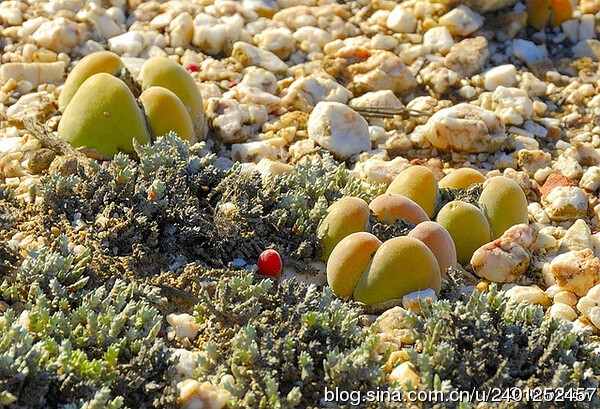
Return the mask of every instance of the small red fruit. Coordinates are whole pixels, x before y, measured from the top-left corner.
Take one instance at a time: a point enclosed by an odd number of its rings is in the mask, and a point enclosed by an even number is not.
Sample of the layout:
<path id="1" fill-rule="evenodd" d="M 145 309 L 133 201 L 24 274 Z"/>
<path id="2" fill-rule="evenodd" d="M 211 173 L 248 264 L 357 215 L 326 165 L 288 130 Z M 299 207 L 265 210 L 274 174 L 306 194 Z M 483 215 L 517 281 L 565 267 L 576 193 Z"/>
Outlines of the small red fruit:
<path id="1" fill-rule="evenodd" d="M 197 72 L 199 71 L 199 67 L 197 65 L 193 64 L 188 64 L 190 65 L 187 65 L 186 69 L 191 72 Z"/>
<path id="2" fill-rule="evenodd" d="M 281 272 L 283 266 L 281 258 L 278 252 L 274 250 L 270 249 L 262 252 L 259 257 L 257 263 L 258 268 L 258 272 L 263 275 L 274 277 L 278 276 Z"/>

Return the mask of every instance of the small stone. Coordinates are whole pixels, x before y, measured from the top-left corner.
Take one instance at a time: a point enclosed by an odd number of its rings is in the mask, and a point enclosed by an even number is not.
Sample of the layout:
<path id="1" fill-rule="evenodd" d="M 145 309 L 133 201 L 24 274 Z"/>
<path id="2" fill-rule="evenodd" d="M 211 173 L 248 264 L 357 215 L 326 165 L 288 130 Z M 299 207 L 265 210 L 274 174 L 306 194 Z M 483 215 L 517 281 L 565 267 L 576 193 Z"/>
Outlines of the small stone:
<path id="1" fill-rule="evenodd" d="M 561 245 L 564 246 L 566 251 L 579 250 L 583 250 L 587 248 L 593 248 L 593 244 L 591 236 L 591 231 L 589 227 L 585 221 L 579 218 L 567 231 L 563 237 L 561 241 Z"/>
<path id="2" fill-rule="evenodd" d="M 467 0 L 463 2 L 465 3 L 474 10 L 480 13 L 486 13 L 498 10 L 509 7 L 515 4 L 518 0 Z"/>
<path id="3" fill-rule="evenodd" d="M 287 71 L 288 67 L 281 59 L 271 52 L 266 50 L 259 49 L 259 48 L 245 42 L 239 41 L 233 45 L 232 57 L 241 63 L 245 66 L 257 66 L 276 73 L 281 73 Z"/>
<path id="4" fill-rule="evenodd" d="M 484 81 L 484 85 L 485 89 L 491 91 L 495 90 L 498 86 L 511 87 L 516 83 L 517 79 L 516 77 L 517 75 L 516 67 L 511 64 L 507 64 L 492 68 L 486 71 L 483 75 Z"/>
<path id="5" fill-rule="evenodd" d="M 600 187 L 600 166 L 592 166 L 587 169 L 583 175 L 579 183 L 579 186 L 584 189 L 594 192 Z"/>
<path id="6" fill-rule="evenodd" d="M 386 22 L 388 28 L 397 32 L 404 33 L 412 33 L 416 30 L 417 21 L 413 15 L 404 7 L 398 4 L 392 11 L 389 15 Z"/>
<path id="7" fill-rule="evenodd" d="M 581 40 L 596 39 L 595 22 L 595 16 L 592 14 L 585 14 L 580 18 L 579 33 L 579 39 Z"/>
<path id="8" fill-rule="evenodd" d="M 60 17 L 53 20 L 47 21 L 41 24 L 32 36 L 33 40 L 40 46 L 59 53 L 63 52 L 67 53 L 71 51 L 73 47 L 83 42 L 85 38 L 87 31 L 85 24 L 81 23 L 76 23 L 64 17 Z"/>
<path id="9" fill-rule="evenodd" d="M 525 302 L 535 305 L 550 306 L 550 301 L 547 295 L 541 288 L 536 285 L 530 286 L 525 286 L 515 285 L 506 291 L 505 295 L 510 299 L 518 303 Z"/>
<path id="10" fill-rule="evenodd" d="M 397 383 L 403 387 L 408 381 L 414 388 L 418 385 L 420 381 L 420 377 L 415 371 L 413 365 L 409 362 L 404 362 L 399 365 L 393 369 L 389 377 L 389 381 L 393 383 Z"/>
<path id="11" fill-rule="evenodd" d="M 454 45 L 454 41 L 452 35 L 447 27 L 442 26 L 438 26 L 430 29 L 423 35 L 423 44 L 429 47 L 432 52 L 437 52 L 443 55 L 447 54 L 451 50 Z"/>
<path id="12" fill-rule="evenodd" d="M 402 305 L 406 310 L 410 310 L 418 312 L 421 311 L 421 303 L 430 304 L 437 301 L 437 297 L 433 289 L 425 289 L 427 290 L 418 291 L 405 295 L 402 299 Z"/>
<path id="13" fill-rule="evenodd" d="M 600 260 L 596 257 L 591 249 L 583 249 L 585 250 L 572 251 L 560 255 L 553 259 L 550 266 L 552 274 L 561 290 L 570 291 L 581 297 L 585 295 L 600 279 Z"/>
<path id="14" fill-rule="evenodd" d="M 578 297 L 573 293 L 569 291 L 560 291 L 554 295 L 553 300 L 556 303 L 561 303 L 567 305 L 571 307 L 575 307 L 578 301 Z"/>
<path id="15" fill-rule="evenodd" d="M 586 39 L 588 40 L 583 40 L 576 44 L 573 48 L 574 57 L 577 58 L 589 57 L 594 61 L 600 61 L 600 41 L 593 39 Z"/>
<path id="16" fill-rule="evenodd" d="M 528 14 L 524 11 L 512 11 L 501 15 L 500 15 L 489 24 L 495 29 L 496 37 L 499 41 L 504 42 L 512 39 L 526 26 Z"/>
<path id="17" fill-rule="evenodd" d="M 371 55 L 364 61 L 348 66 L 347 71 L 351 76 L 354 87 L 360 89 L 365 87 L 365 91 L 390 90 L 393 92 L 400 93 L 414 88 L 417 84 L 416 79 L 412 73 L 398 56 L 392 52 L 386 51 L 371 52 Z"/>
<path id="18" fill-rule="evenodd" d="M 493 112 L 474 105 L 464 103 L 440 110 L 434 114 L 420 130 L 430 143 L 437 148 L 445 151 L 450 150 L 473 153 L 486 152 L 495 152 L 503 148 L 507 136 L 501 119 Z"/>
<path id="19" fill-rule="evenodd" d="M 524 224 L 520 224 L 510 228 L 500 237 L 490 243 L 484 245 L 475 251 L 470 262 L 474 271 L 478 276 L 494 282 L 503 283 L 514 282 L 525 272 L 530 263 L 530 256 L 527 250 L 531 246 L 533 239 L 533 229 L 529 226 Z"/>
<path id="20" fill-rule="evenodd" d="M 509 88 L 499 85 L 495 89 L 492 95 L 492 103 L 495 109 L 496 114 L 508 125 L 520 125 L 527 119 L 531 119 L 533 115 L 533 104 L 526 91 L 518 88 Z"/>
<path id="21" fill-rule="evenodd" d="M 544 179 L 543 185 L 540 188 L 540 192 L 542 195 L 550 193 L 554 188 L 561 186 L 574 186 L 573 182 L 561 174 L 557 172 L 550 172 Z M 551 169 L 547 170 L 550 171 Z"/>
<path id="22" fill-rule="evenodd" d="M 521 39 L 514 39 L 512 46 L 512 55 L 517 58 L 526 63 L 533 62 L 533 61 L 543 59 L 545 56 L 543 50 L 534 43 L 530 41 Z"/>
<path id="23" fill-rule="evenodd" d="M 542 203 L 546 212 L 553 221 L 566 221 L 584 217 L 587 211 L 588 203 L 586 196 L 580 188 L 572 186 L 559 186 L 554 188 L 549 193 L 542 195 Z"/>
<path id="24" fill-rule="evenodd" d="M 528 150 L 524 149 L 518 151 L 517 155 L 519 167 L 526 171 L 530 176 L 534 176 L 538 170 L 543 169 L 550 166 L 551 162 L 551 154 L 538 149 L 536 150 Z"/>
<path id="25" fill-rule="evenodd" d="M 41 84 L 57 84 L 63 81 L 65 64 L 62 60 L 57 62 L 46 63 L 38 62 L 24 63 L 18 62 L 1 64 L 0 69 L 0 80 L 3 84 L 7 83 L 11 79 L 17 82 L 26 81 L 30 83 L 35 89 Z"/>
<path id="26" fill-rule="evenodd" d="M 478 30 L 483 25 L 484 19 L 482 16 L 476 13 L 468 7 L 464 5 L 460 5 L 444 15 L 439 20 L 439 24 L 447 27 L 453 35 L 460 36 L 467 36 Z"/>
<path id="27" fill-rule="evenodd" d="M 28 161 L 28 166 L 31 171 L 35 173 L 40 173 L 48 169 L 50 165 L 56 156 L 55 152 L 53 150 L 45 148 L 41 148 L 43 149 L 36 150 Z"/>
<path id="28" fill-rule="evenodd" d="M 457 73 L 462 78 L 470 77 L 481 72 L 490 56 L 487 39 L 481 35 L 477 37 L 465 39 L 458 43 L 452 46 L 451 51 L 445 56 L 444 65 Z"/>
<path id="29" fill-rule="evenodd" d="M 371 149 L 371 143 L 368 128 L 368 124 L 365 119 L 349 107 L 347 105 L 336 102 L 319 102 L 310 115 L 307 128 L 309 138 L 314 140 L 320 145 L 329 151 L 335 156 L 343 160 L 347 159 L 351 156 Z"/>
<path id="30" fill-rule="evenodd" d="M 599 10 L 600 12 L 600 0 L 580 0 L 580 4 L 581 10 L 583 13 L 596 14 Z"/>
<path id="31" fill-rule="evenodd" d="M 577 318 L 577 314 L 574 309 L 570 306 L 560 302 L 552 305 L 549 310 L 548 315 L 553 318 L 560 318 L 572 322 Z"/>

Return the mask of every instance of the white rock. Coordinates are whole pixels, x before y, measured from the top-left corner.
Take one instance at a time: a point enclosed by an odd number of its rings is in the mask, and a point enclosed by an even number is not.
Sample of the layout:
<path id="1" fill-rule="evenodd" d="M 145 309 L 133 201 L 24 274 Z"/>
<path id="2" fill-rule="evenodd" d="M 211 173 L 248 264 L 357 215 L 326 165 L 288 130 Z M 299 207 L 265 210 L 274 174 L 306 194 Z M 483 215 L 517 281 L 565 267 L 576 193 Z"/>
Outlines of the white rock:
<path id="1" fill-rule="evenodd" d="M 412 33 L 416 30 L 417 21 L 413 15 L 404 7 L 401 5 L 397 5 L 392 11 L 389 15 L 386 22 L 388 28 L 397 32 L 404 33 Z"/>
<path id="2" fill-rule="evenodd" d="M 368 124 L 366 120 L 346 105 L 338 102 L 327 102 L 323 101 L 318 103 L 310 115 L 307 126 L 308 136 L 337 157 L 344 160 L 351 156 L 371 149 L 371 143 L 368 130 Z"/>
<path id="3" fill-rule="evenodd" d="M 444 65 L 449 68 L 458 73 L 461 78 L 470 77 L 481 72 L 485 65 L 490 55 L 487 39 L 481 35 L 477 37 L 465 39 L 454 45 L 444 59 Z"/>
<path id="4" fill-rule="evenodd" d="M 388 107 L 403 107 L 402 103 L 392 91 L 388 90 L 381 90 L 379 91 L 369 92 L 362 95 L 360 97 L 354 98 L 350 101 L 350 106 L 355 107 L 371 107 L 375 106 Z"/>
<path id="5" fill-rule="evenodd" d="M 65 61 L 56 61 L 58 62 L 46 63 L 37 62 L 27 63 L 22 63 L 18 62 L 1 64 L 0 69 L 0 81 L 4 84 L 11 79 L 17 82 L 24 81 L 28 81 L 34 88 L 41 84 L 56 84 L 63 81 L 65 66 Z"/>
<path id="6" fill-rule="evenodd" d="M 187 12 L 183 12 L 173 19 L 169 24 L 169 45 L 174 48 L 181 47 L 185 47 L 189 46 L 193 38 L 194 33 L 193 18 L 191 14 Z"/>
<path id="7" fill-rule="evenodd" d="M 295 46 L 295 41 L 291 31 L 286 28 L 270 28 L 258 34 L 254 38 L 257 46 L 261 49 L 266 50 L 271 52 L 281 59 L 283 60 L 287 59 L 294 50 Z"/>
<path id="8" fill-rule="evenodd" d="M 561 303 L 567 305 L 571 307 L 575 307 L 578 301 L 578 297 L 573 293 L 569 291 L 565 291 L 563 290 L 556 293 L 553 298 L 553 302 L 557 303 Z"/>
<path id="9" fill-rule="evenodd" d="M 462 36 L 467 36 L 478 30 L 483 25 L 484 19 L 482 16 L 476 13 L 468 7 L 464 5 L 461 5 L 439 18 L 439 24 L 447 27 L 453 35 Z"/>
<path id="10" fill-rule="evenodd" d="M 587 248 L 593 248 L 593 245 L 591 237 L 591 231 L 589 227 L 585 221 L 579 218 L 567 231 L 561 240 L 561 245 L 565 247 L 565 251 L 578 250 L 583 250 Z"/>
<path id="11" fill-rule="evenodd" d="M 348 73 L 352 76 L 352 81 L 355 85 L 360 84 L 366 84 L 370 91 L 382 90 L 386 89 L 396 93 L 400 93 L 411 89 L 417 85 L 415 77 L 398 56 L 391 52 L 387 51 L 377 51 L 372 53 L 365 61 L 350 65 L 347 69 Z M 343 48 L 340 52 L 342 54 Z"/>
<path id="12" fill-rule="evenodd" d="M 361 179 L 373 183 L 377 183 L 389 185 L 400 172 L 411 166 L 408 160 L 400 156 L 399 156 L 390 161 L 374 158 L 356 164 L 355 169 L 358 173 Z"/>
<path id="13" fill-rule="evenodd" d="M 579 42 L 572 48 L 573 52 L 575 58 L 590 57 L 594 61 L 600 61 L 600 42 L 596 39 L 589 39 L 587 40 L 583 40 Z"/>
<path id="14" fill-rule="evenodd" d="M 26 8 L 24 2 L 10 1 L 5 1 L 0 3 L 0 21 L 4 24 L 8 26 L 20 26 L 23 22 L 23 13 Z"/>
<path id="15" fill-rule="evenodd" d="M 579 41 L 579 21 L 576 19 L 572 19 L 562 22 L 561 27 L 563 32 L 571 42 L 576 43 Z"/>
<path id="16" fill-rule="evenodd" d="M 321 101 L 331 101 L 346 104 L 353 95 L 349 90 L 337 82 L 331 77 L 318 74 L 314 74 L 304 77 L 300 77 L 289 86 L 287 94 L 282 99 L 282 103 L 286 108 L 308 111 L 315 106 Z"/>
<path id="17" fill-rule="evenodd" d="M 174 329 L 176 338 L 179 339 L 188 338 L 191 342 L 195 337 L 199 329 L 194 317 L 189 314 L 183 313 L 185 314 L 171 314 L 167 315 L 167 321 Z"/>
<path id="18" fill-rule="evenodd" d="M 0 157 L 12 153 L 20 152 L 24 143 L 23 137 L 17 136 L 19 137 L 7 137 L 0 140 Z"/>
<path id="19" fill-rule="evenodd" d="M 517 81 L 517 74 L 516 67 L 511 64 L 508 64 L 495 67 L 488 70 L 483 74 L 484 82 L 484 86 L 486 90 L 493 91 L 499 86 L 512 87 Z"/>
<path id="20" fill-rule="evenodd" d="M 427 289 L 410 293 L 402 297 L 402 304 L 404 309 L 415 311 L 421 311 L 421 303 L 431 304 L 437 301 L 437 297 L 433 289 Z"/>
<path id="21" fill-rule="evenodd" d="M 393 383 L 397 383 L 403 387 L 408 381 L 414 388 L 418 385 L 420 381 L 420 377 L 415 371 L 413 365 L 409 361 L 403 362 L 392 370 L 389 377 L 389 381 Z"/>
<path id="22" fill-rule="evenodd" d="M 231 155 L 233 160 L 241 162 L 253 162 L 257 163 L 265 157 L 276 160 L 278 155 L 277 147 L 272 144 L 268 141 L 259 141 L 243 143 L 233 144 L 231 148 Z"/>
<path id="23" fill-rule="evenodd" d="M 275 94 L 277 90 L 277 80 L 276 76 L 272 73 L 262 68 L 249 67 L 246 71 L 242 80 L 240 83 L 248 86 L 258 88 L 265 92 L 272 94 Z"/>
<path id="24" fill-rule="evenodd" d="M 174 348 L 173 351 L 172 356 L 178 358 L 178 363 L 176 367 L 178 373 L 181 377 L 185 378 L 189 378 L 193 376 L 193 373 L 197 366 L 197 360 L 199 353 L 191 351 L 181 348 Z"/>
<path id="25" fill-rule="evenodd" d="M 463 103 L 439 111 L 432 116 L 421 131 L 430 143 L 437 148 L 445 151 L 450 150 L 473 153 L 486 152 L 494 152 L 502 149 L 507 136 L 502 121 L 494 112 L 469 104 Z"/>
<path id="26" fill-rule="evenodd" d="M 221 96 L 225 99 L 234 99 L 243 104 L 254 104 L 262 108 L 265 114 L 275 111 L 281 107 L 281 100 L 279 97 L 264 91 L 260 88 L 241 83 L 232 88 Z M 264 117 L 263 120 L 259 119 L 255 120 L 245 121 L 251 123 L 262 122 L 266 122 L 268 118 Z"/>
<path id="27" fill-rule="evenodd" d="M 579 35 L 579 39 L 581 40 L 596 39 L 595 25 L 596 27 L 595 20 L 595 16 L 592 14 L 585 14 L 580 18 Z"/>
<path id="28" fill-rule="evenodd" d="M 232 57 L 234 58 L 245 66 L 256 66 L 264 68 L 275 73 L 281 73 L 287 71 L 288 67 L 281 59 L 271 52 L 266 50 L 262 50 L 252 45 L 242 41 L 238 41 L 233 46 Z"/>
<path id="29" fill-rule="evenodd" d="M 33 40 L 40 46 L 59 53 L 62 52 L 68 53 L 75 46 L 84 41 L 87 31 L 85 25 L 76 23 L 64 17 L 60 17 L 53 20 L 47 21 L 40 25 L 32 36 Z"/>
<path id="30" fill-rule="evenodd" d="M 594 256 L 593 252 L 590 248 L 582 250 L 572 251 L 560 255 L 553 259 L 550 265 L 551 272 L 555 279 L 558 286 L 563 290 L 572 292 L 579 296 L 585 295 L 591 287 L 598 283 L 600 276 L 600 259 Z"/>
<path id="31" fill-rule="evenodd" d="M 533 104 L 526 91 L 518 88 L 508 88 L 501 85 L 496 87 L 492 95 L 492 104 L 496 112 L 504 122 L 506 125 L 521 125 L 527 119 L 531 119 L 533 115 Z M 530 149 L 536 149 L 540 146 L 536 147 L 530 147 Z"/>
<path id="32" fill-rule="evenodd" d="M 576 159 L 571 156 L 565 154 L 561 154 L 552 166 L 554 170 L 560 173 L 566 177 L 572 180 L 576 180 L 583 176 L 583 169 Z"/>
<path id="33" fill-rule="evenodd" d="M 572 186 L 559 186 L 552 189 L 549 193 L 542 195 L 542 203 L 546 212 L 553 221 L 566 221 L 584 217 L 588 207 L 588 202 L 586 196 L 580 188 Z"/>
<path id="34" fill-rule="evenodd" d="M 517 58 L 526 63 L 531 63 L 537 60 L 543 59 L 545 57 L 543 49 L 539 47 L 534 43 L 530 41 L 521 39 L 514 39 L 512 45 L 512 55 Z"/>
<path id="35" fill-rule="evenodd" d="M 550 308 L 548 313 L 550 317 L 555 318 L 560 318 L 572 322 L 577 318 L 577 314 L 571 306 L 561 303 L 554 303 Z"/>
<path id="36" fill-rule="evenodd" d="M 545 292 L 536 285 L 530 286 L 525 286 L 515 285 L 506 291 L 505 295 L 510 299 L 518 303 L 523 302 L 529 302 L 530 304 L 546 306 L 550 305 L 550 301 L 548 297 Z"/>
<path id="37" fill-rule="evenodd" d="M 239 103 L 237 100 L 224 97 L 222 98 L 210 98 L 207 102 L 206 113 L 207 111 L 207 119 L 211 121 L 217 135 L 226 143 L 241 142 L 245 141 L 254 134 L 258 130 L 259 126 L 253 124 L 260 124 L 266 121 L 268 117 L 265 106 L 252 103 L 247 104 Z M 256 89 L 258 96 L 266 96 L 278 98 L 274 96 Z"/>
<path id="38" fill-rule="evenodd" d="M 224 408 L 231 395 L 227 390 L 216 387 L 208 382 L 201 383 L 194 379 L 187 379 L 177 384 L 178 394 L 178 401 L 180 409 L 220 409 Z"/>
<path id="39" fill-rule="evenodd" d="M 470 262 L 475 273 L 481 277 L 494 282 L 503 283 L 514 282 L 526 271 L 530 263 L 530 256 L 528 250 L 532 243 L 533 237 L 533 229 L 529 226 L 525 224 L 520 224 L 510 228 L 499 238 L 489 243 L 484 245 L 475 251 Z"/>
<path id="40" fill-rule="evenodd" d="M 122 28 L 106 14 L 105 10 L 95 3 L 89 3 L 77 13 L 77 17 L 82 21 L 87 22 L 92 25 L 101 39 L 107 39 L 122 34 L 123 32 Z"/>
<path id="41" fill-rule="evenodd" d="M 200 13 L 193 19 L 193 44 L 198 47 L 204 52 L 210 55 L 217 55 L 223 51 L 228 35 L 228 27 L 220 20 L 205 13 Z"/>
<path id="42" fill-rule="evenodd" d="M 423 44 L 429 47 L 433 52 L 437 52 L 443 55 L 447 54 L 451 49 L 454 45 L 454 41 L 452 35 L 447 27 L 442 26 L 438 26 L 430 29 L 423 35 Z"/>
<path id="43" fill-rule="evenodd" d="M 323 49 L 324 46 L 332 41 L 332 37 L 331 34 L 321 28 L 309 26 L 304 26 L 295 31 L 293 35 L 294 40 L 300 43 L 308 42 L 316 44 L 319 48 Z"/>
<path id="44" fill-rule="evenodd" d="M 584 189 L 594 192 L 600 187 L 600 166 L 592 166 L 587 169 L 583 175 L 579 183 L 579 186 Z"/>

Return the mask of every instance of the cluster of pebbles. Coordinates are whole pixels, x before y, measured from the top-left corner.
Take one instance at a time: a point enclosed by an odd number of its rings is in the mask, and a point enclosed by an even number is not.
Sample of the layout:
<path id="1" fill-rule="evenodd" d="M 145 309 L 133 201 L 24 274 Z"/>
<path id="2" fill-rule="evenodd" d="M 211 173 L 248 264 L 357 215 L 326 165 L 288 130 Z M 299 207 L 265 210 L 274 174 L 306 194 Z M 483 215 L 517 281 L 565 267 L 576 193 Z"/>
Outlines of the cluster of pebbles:
<path id="1" fill-rule="evenodd" d="M 90 0 L 13 0 L 0 2 L 0 43 L 3 49 L 0 71 L 0 185 L 28 201 L 41 176 L 62 165 L 55 152 L 42 144 L 25 125 L 28 116 L 45 118 L 47 130 L 55 130 L 60 119 L 56 101 L 67 74 L 82 57 L 99 50 L 109 50 L 120 56 L 129 71 L 135 78 L 146 58 L 165 55 L 189 70 L 202 94 L 208 129 L 207 146 L 217 153 L 224 169 L 239 161 L 264 173 L 290 172 L 293 164 L 324 150 L 345 163 L 365 182 L 389 184 L 400 172 L 417 163 L 431 168 L 439 179 L 456 169 L 467 167 L 479 170 L 486 178 L 503 175 L 517 182 L 527 196 L 530 224 L 507 232 L 477 255 L 490 273 L 471 286 L 484 290 L 491 281 L 501 283 L 511 297 L 548 307 L 548 313 L 600 332 L 600 167 L 600 97 L 598 21 L 600 0 L 577 0 L 572 17 L 558 26 L 537 30 L 528 25 L 527 5 L 517 0 L 405 0 L 356 0 L 343 3 L 325 0 L 206 0 L 188 1 Z M 24 247 L 32 241 L 16 236 L 13 245 Z M 174 328 L 186 325 L 171 320 Z"/>

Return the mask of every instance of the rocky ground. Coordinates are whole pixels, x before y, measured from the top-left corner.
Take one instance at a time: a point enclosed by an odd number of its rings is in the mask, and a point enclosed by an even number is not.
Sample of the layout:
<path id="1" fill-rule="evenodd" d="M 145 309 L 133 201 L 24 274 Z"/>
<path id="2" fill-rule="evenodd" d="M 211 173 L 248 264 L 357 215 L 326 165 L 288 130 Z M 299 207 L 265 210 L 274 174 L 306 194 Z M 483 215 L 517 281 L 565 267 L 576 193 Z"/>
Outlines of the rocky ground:
<path id="1" fill-rule="evenodd" d="M 345 2 L 277 0 L 211 1 L 64 0 L 0 1 L 0 243 L 0 404 L 9 407 L 323 407 L 324 386 L 352 389 L 405 388 L 406 379 L 421 390 L 502 387 L 599 387 L 600 363 L 596 357 L 600 320 L 600 127 L 598 0 L 557 1 L 549 18 L 543 1 L 362 0 Z M 401 173 L 416 164 L 430 168 L 438 181 L 460 168 L 473 168 L 487 179 L 501 175 L 518 183 L 527 200 L 528 224 L 517 225 L 478 249 L 468 262 L 450 269 L 438 295 L 420 295 L 433 305 L 427 308 L 410 297 L 373 308 L 335 297 L 327 285 L 318 227 L 332 202 L 349 195 L 372 201 Z M 189 142 L 170 135 L 111 158 L 68 145 L 56 133 L 63 112 L 58 99 L 66 78 L 82 57 L 106 49 L 122 58 L 127 83 L 136 88 L 142 64 L 151 57 L 168 57 L 188 70 L 202 95 L 204 119 Z M 280 278 L 270 280 L 257 274 L 256 259 L 267 248 L 277 249 L 285 266 Z M 439 189 L 433 215 L 454 198 L 477 205 L 481 192 L 479 185 L 469 189 Z M 391 228 L 371 219 L 369 230 L 381 240 L 407 233 L 414 226 L 401 221 Z"/>

